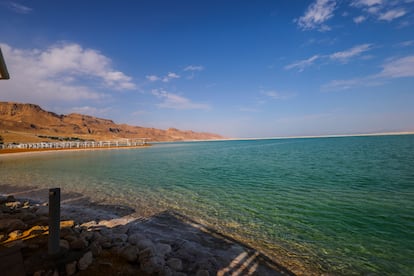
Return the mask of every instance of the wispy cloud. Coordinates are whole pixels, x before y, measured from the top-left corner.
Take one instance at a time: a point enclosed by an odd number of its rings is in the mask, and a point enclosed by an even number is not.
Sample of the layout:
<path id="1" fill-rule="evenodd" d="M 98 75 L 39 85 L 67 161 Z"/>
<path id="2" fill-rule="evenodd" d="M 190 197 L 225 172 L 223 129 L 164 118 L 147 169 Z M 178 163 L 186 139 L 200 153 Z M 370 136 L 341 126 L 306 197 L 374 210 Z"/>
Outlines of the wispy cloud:
<path id="1" fill-rule="evenodd" d="M 70 114 L 71 113 L 76 113 L 89 115 L 94 116 L 102 116 L 108 114 L 108 112 L 112 109 L 110 108 L 98 108 L 91 106 L 80 106 L 78 107 L 73 107 L 68 110 Z"/>
<path id="2" fill-rule="evenodd" d="M 409 47 L 414 45 L 414 40 L 407 40 L 409 41 L 404 41 L 398 44 L 397 46 L 402 47 Z"/>
<path id="3" fill-rule="evenodd" d="M 8 8 L 17 13 L 22 14 L 28 14 L 32 12 L 33 10 L 33 9 L 27 6 L 25 6 L 21 4 L 11 1 L 10 2 L 6 2 L 6 4 L 8 7 Z"/>
<path id="4" fill-rule="evenodd" d="M 370 44 L 362 44 L 353 47 L 347 50 L 334 53 L 328 56 L 331 58 L 329 59 L 338 60 L 342 62 L 347 62 L 349 59 L 359 55 L 364 52 L 368 51 L 368 50 L 372 49 L 372 45 Z"/>
<path id="5" fill-rule="evenodd" d="M 292 94 L 283 93 L 273 90 L 269 91 L 262 91 L 262 94 L 272 99 L 273 100 L 284 100 L 288 99 L 292 97 Z"/>
<path id="6" fill-rule="evenodd" d="M 349 49 L 342 51 L 337 52 L 327 55 L 315 55 L 307 59 L 301 60 L 290 64 L 285 66 L 284 69 L 287 70 L 296 69 L 300 72 L 304 71 L 308 67 L 312 66 L 317 60 L 330 58 L 328 59 L 335 61 L 339 61 L 343 63 L 347 63 L 350 59 L 360 55 L 361 54 L 372 49 L 372 44 L 360 44 L 362 45 L 357 45 Z"/>
<path id="7" fill-rule="evenodd" d="M 366 19 L 368 15 L 368 17 L 374 17 L 379 20 L 390 22 L 407 14 L 407 8 L 408 8 L 407 4 L 411 2 L 398 0 L 396 1 L 374 0 L 355 0 L 350 3 L 350 6 L 357 8 L 365 12 L 367 16 L 364 16 L 364 19 L 360 21 L 363 17 L 359 16 L 353 19 L 355 23 L 360 23 Z"/>
<path id="8" fill-rule="evenodd" d="M 387 62 L 383 64 L 383 69 L 379 75 L 377 76 L 380 77 L 396 78 L 407 77 L 414 77 L 414 55 L 410 55 L 412 56 L 408 56 L 401 58 L 395 59 Z"/>
<path id="9" fill-rule="evenodd" d="M 360 16 L 353 18 L 354 23 L 358 24 L 361 23 L 366 20 L 366 17 L 361 15 L 362 16 Z"/>
<path id="10" fill-rule="evenodd" d="M 407 12 L 403 9 L 402 8 L 398 9 L 390 10 L 386 12 L 381 14 L 379 17 L 380 20 L 388 21 L 388 22 L 392 21 L 397 18 L 404 16 Z"/>
<path id="11" fill-rule="evenodd" d="M 390 79 L 410 77 L 414 77 L 414 55 L 404 57 L 390 60 L 386 62 L 382 65 L 382 69 L 379 73 L 357 78 L 345 80 L 333 80 L 326 84 L 321 87 L 321 90 L 328 91 L 343 90 L 347 90 L 356 87 L 362 87 L 382 85 L 385 82 Z"/>
<path id="12" fill-rule="evenodd" d="M 182 70 L 185 71 L 203 71 L 204 69 L 204 67 L 199 65 L 190 65 L 186 67 Z"/>
<path id="13" fill-rule="evenodd" d="M 367 6 L 369 7 L 377 5 L 381 5 L 383 2 L 383 0 L 355 0 L 351 2 L 351 6 L 355 6 L 360 7 Z"/>
<path id="14" fill-rule="evenodd" d="M 170 93 L 162 89 L 154 89 L 150 92 L 158 98 L 162 100 L 162 102 L 157 105 L 158 107 L 163 108 L 182 110 L 197 109 L 199 109 L 206 110 L 210 108 L 209 105 L 200 103 L 195 103 L 193 102 L 189 99 L 182 96 L 176 94 Z"/>
<path id="15" fill-rule="evenodd" d="M 321 31 L 325 31 L 330 30 L 330 27 L 325 24 L 324 23 L 328 20 L 333 17 L 336 4 L 336 0 L 317 0 L 310 5 L 304 15 L 298 19 L 296 21 L 299 27 L 303 30 L 311 30 L 316 29 Z"/>
<path id="16" fill-rule="evenodd" d="M 30 101 L 41 104 L 52 102 L 67 101 L 75 102 L 82 100 L 97 100 L 109 98 L 109 94 L 96 91 L 95 87 L 103 88 L 117 90 L 124 90 L 135 89 L 136 85 L 132 82 L 132 78 L 119 71 L 113 69 L 109 58 L 101 54 L 98 50 L 86 49 L 75 43 L 61 43 L 53 45 L 46 49 L 22 49 L 14 48 L 6 44 L 0 44 L 7 62 L 11 79 L 3 84 L 1 93 L 3 98 L 7 98 L 11 100 Z"/>
<path id="17" fill-rule="evenodd" d="M 147 75 L 146 78 L 147 79 L 152 82 L 154 82 L 160 80 L 161 78 L 155 75 Z"/>
<path id="18" fill-rule="evenodd" d="M 181 77 L 177 74 L 173 72 L 169 72 L 165 77 L 163 77 L 162 81 L 164 82 L 168 82 L 173 79 L 177 79 Z"/>
<path id="19" fill-rule="evenodd" d="M 164 82 L 169 82 L 174 79 L 178 79 L 182 77 L 181 76 L 173 72 L 169 72 L 168 74 L 163 77 L 162 77 L 155 75 L 147 75 L 146 78 L 148 80 L 151 82 L 161 81 Z"/>
<path id="20" fill-rule="evenodd" d="M 297 61 L 284 67 L 286 70 L 297 69 L 298 69 L 299 72 L 302 72 L 305 68 L 310 66 L 313 65 L 316 60 L 320 58 L 320 56 L 319 55 L 316 55 L 304 60 Z"/>

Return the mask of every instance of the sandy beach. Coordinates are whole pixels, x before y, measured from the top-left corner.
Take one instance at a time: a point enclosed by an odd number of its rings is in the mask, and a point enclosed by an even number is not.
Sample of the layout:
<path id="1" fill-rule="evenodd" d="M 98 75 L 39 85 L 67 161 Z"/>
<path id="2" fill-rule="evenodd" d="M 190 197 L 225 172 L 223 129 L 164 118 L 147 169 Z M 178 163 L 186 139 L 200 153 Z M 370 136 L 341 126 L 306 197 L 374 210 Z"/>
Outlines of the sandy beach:
<path id="1" fill-rule="evenodd" d="M 47 200 L 48 190 L 43 188 L 29 187 L 18 188 L 2 184 L 1 189 L 0 252 L 15 247 L 14 254 L 21 257 L 25 275 L 98 275 L 104 272 L 109 275 L 245 275 L 294 275 L 293 273 L 254 249 L 178 213 L 167 210 L 149 217 L 137 217 L 134 209 L 127 206 L 94 203 L 91 199 L 79 194 L 62 191 L 61 204 L 61 257 L 52 260 L 47 256 L 48 212 Z M 7 265 L 3 261 L 2 268 Z"/>

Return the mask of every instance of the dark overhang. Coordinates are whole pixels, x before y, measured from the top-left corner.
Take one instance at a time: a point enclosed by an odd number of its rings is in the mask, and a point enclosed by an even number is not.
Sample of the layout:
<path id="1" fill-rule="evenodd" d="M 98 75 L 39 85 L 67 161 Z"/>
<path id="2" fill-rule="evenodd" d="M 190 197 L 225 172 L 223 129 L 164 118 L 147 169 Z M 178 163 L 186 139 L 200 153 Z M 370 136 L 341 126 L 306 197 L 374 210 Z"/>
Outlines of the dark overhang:
<path id="1" fill-rule="evenodd" d="M 2 54 L 1 47 L 0 49 L 0 79 L 8 79 L 10 78 L 6 65 L 4 58 Z"/>

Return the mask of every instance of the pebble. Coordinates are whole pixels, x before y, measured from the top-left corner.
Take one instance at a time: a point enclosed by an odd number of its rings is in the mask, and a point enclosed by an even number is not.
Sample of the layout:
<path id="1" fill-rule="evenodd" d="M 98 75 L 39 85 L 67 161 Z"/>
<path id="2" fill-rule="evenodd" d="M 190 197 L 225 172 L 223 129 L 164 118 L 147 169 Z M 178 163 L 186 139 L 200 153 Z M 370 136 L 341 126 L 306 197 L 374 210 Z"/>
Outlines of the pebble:
<path id="1" fill-rule="evenodd" d="M 70 248 L 73 249 L 78 249 L 78 250 L 86 248 L 88 246 L 88 242 L 85 240 L 81 238 L 77 238 L 71 242 L 70 243 Z"/>
<path id="2" fill-rule="evenodd" d="M 125 259 L 130 262 L 135 262 L 137 259 L 139 251 L 137 247 L 135 246 L 130 245 L 122 249 L 121 254 L 121 256 Z"/>
<path id="3" fill-rule="evenodd" d="M 167 265 L 172 269 L 176 271 L 179 271 L 183 269 L 182 264 L 182 263 L 181 259 L 175 258 L 171 258 L 167 260 Z"/>
<path id="4" fill-rule="evenodd" d="M 59 242 L 60 247 L 62 247 L 66 249 L 70 249 L 70 246 L 68 241 L 67 240 L 61 239 Z"/>
<path id="5" fill-rule="evenodd" d="M 140 269 L 145 272 L 149 274 L 163 271 L 165 263 L 165 259 L 158 256 L 152 256 L 154 257 L 144 258 L 142 261 L 140 258 Z"/>
<path id="6" fill-rule="evenodd" d="M 201 269 L 196 272 L 196 276 L 209 276 L 210 274 L 207 270 Z"/>
<path id="7" fill-rule="evenodd" d="M 70 276 L 76 273 L 76 267 L 77 263 L 78 262 L 74 261 L 70 263 L 67 263 L 65 267 L 66 273 L 69 276 Z"/>
<path id="8" fill-rule="evenodd" d="M 133 245 L 137 245 L 139 241 L 144 240 L 147 238 L 143 235 L 139 233 L 133 233 L 135 234 L 131 234 L 128 238 L 128 242 Z"/>
<path id="9" fill-rule="evenodd" d="M 11 232 L 17 230 L 24 230 L 28 226 L 22 221 L 23 220 L 10 218 L 11 219 L 4 219 L 0 220 L 0 231 L 9 232 Z"/>
<path id="10" fill-rule="evenodd" d="M 137 244 L 136 244 L 140 250 L 142 250 L 146 248 L 154 246 L 153 242 L 151 240 L 147 239 L 142 239 L 144 240 L 139 240 Z"/>
<path id="11" fill-rule="evenodd" d="M 168 244 L 162 243 L 158 243 L 160 244 L 157 244 L 155 248 L 156 250 L 157 255 L 161 256 L 165 257 L 164 256 L 172 251 L 171 246 Z"/>
<path id="12" fill-rule="evenodd" d="M 86 270 L 91 263 L 92 265 L 93 257 L 92 253 L 93 252 L 89 251 L 83 255 L 81 259 L 80 258 L 77 265 L 79 270 Z"/>
<path id="13" fill-rule="evenodd" d="M 96 257 L 100 255 L 101 255 L 102 251 L 102 247 L 100 245 L 97 241 L 95 241 L 91 243 L 90 248 L 91 251 L 94 257 Z"/>

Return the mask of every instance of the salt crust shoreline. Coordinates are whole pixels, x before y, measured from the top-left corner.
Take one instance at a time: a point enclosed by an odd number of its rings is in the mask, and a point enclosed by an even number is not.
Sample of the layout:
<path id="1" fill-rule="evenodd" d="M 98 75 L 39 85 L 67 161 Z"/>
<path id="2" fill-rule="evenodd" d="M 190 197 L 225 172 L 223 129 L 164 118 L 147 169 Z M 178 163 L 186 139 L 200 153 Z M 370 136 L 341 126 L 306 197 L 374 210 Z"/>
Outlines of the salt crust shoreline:
<path id="1" fill-rule="evenodd" d="M 64 253 L 59 260 L 47 261 L 47 220 L 48 210 L 47 201 L 48 189 L 18 188 L 0 184 L 0 254 L 4 246 L 18 248 L 22 253 L 26 275 L 108 275 L 198 275 L 293 275 L 295 274 L 256 250 L 231 238 L 221 234 L 212 229 L 200 224 L 185 216 L 172 211 L 165 211 L 149 217 L 138 217 L 133 209 L 127 206 L 98 204 L 84 198 L 77 200 L 78 195 L 62 193 L 61 221 L 65 226 L 61 231 L 61 247 Z"/>

